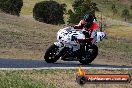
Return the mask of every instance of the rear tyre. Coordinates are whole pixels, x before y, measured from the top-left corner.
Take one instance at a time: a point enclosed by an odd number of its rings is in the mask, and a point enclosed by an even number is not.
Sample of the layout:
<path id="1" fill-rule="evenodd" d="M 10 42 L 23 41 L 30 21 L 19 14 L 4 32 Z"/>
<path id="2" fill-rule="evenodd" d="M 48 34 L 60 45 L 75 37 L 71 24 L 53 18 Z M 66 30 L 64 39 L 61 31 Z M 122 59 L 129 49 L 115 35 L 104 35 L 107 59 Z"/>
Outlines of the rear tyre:
<path id="1" fill-rule="evenodd" d="M 57 54 L 58 52 L 58 46 L 57 46 L 53 44 L 53 45 L 50 46 L 47 50 L 45 54 L 44 58 L 47 63 L 52 63 L 56 62 L 59 58 Z"/>
<path id="2" fill-rule="evenodd" d="M 90 49 L 87 50 L 89 51 L 86 51 L 84 55 L 82 55 L 79 61 L 81 63 L 84 65 L 88 65 L 89 64 L 97 57 L 98 53 L 98 47 L 97 46 L 93 44 L 93 46 L 92 44 Z"/>

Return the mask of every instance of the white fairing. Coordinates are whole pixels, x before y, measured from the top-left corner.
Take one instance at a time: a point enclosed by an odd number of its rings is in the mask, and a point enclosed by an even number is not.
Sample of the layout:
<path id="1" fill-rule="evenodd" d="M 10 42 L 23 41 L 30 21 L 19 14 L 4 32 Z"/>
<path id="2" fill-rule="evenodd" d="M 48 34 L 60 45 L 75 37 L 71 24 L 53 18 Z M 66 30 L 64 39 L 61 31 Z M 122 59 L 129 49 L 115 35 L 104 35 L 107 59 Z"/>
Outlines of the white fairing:
<path id="1" fill-rule="evenodd" d="M 65 27 L 67 28 L 60 29 L 57 33 L 57 42 L 54 42 L 54 44 L 60 47 L 66 46 L 73 49 L 73 51 L 75 51 L 79 49 L 80 48 L 80 44 L 78 43 L 77 43 L 76 39 L 85 39 L 85 36 L 82 32 L 82 30 L 78 31 L 72 27 Z M 96 40 L 98 40 L 96 42 L 102 41 L 100 40 L 102 39 L 104 38 L 104 34 L 101 32 L 102 33 L 98 32 L 97 31 L 97 36 L 96 34 L 97 38 Z M 101 39 L 100 38 L 101 36 Z"/>
<path id="2" fill-rule="evenodd" d="M 72 41 L 72 36 L 74 36 L 78 39 L 85 39 L 85 35 L 81 32 L 83 31 L 78 31 L 71 27 L 65 27 L 67 28 L 61 29 L 59 30 L 57 34 L 57 41 L 60 41 L 67 44 L 74 44 L 75 42 L 76 41 Z"/>

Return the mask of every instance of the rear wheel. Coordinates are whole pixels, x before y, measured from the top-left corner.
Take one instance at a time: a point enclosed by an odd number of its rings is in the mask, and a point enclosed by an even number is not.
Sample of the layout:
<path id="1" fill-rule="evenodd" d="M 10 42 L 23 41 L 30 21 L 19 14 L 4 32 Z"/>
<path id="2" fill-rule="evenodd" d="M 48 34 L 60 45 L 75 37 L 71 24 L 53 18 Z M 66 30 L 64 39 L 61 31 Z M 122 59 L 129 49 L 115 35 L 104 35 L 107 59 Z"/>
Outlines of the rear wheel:
<path id="1" fill-rule="evenodd" d="M 84 53 L 80 58 L 79 62 L 83 64 L 84 65 L 88 65 L 90 63 L 97 57 L 98 53 L 98 47 L 95 45 L 91 45 L 91 47 L 86 51 Z"/>
<path id="2" fill-rule="evenodd" d="M 44 58 L 47 63 L 52 63 L 56 62 L 59 58 L 57 54 L 58 54 L 58 46 L 57 46 L 53 44 L 53 45 L 50 46 L 47 50 L 45 54 Z"/>

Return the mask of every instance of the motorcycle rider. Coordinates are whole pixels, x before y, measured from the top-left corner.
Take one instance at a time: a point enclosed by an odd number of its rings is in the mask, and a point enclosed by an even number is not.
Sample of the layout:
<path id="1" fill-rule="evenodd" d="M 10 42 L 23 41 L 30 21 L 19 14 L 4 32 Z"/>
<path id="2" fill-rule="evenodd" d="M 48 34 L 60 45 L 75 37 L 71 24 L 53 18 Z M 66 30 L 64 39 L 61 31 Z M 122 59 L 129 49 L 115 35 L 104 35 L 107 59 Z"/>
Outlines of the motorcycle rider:
<path id="1" fill-rule="evenodd" d="M 86 38 L 94 38 L 94 41 L 92 42 L 96 42 L 96 39 L 97 31 L 96 31 L 98 28 L 99 27 L 95 22 L 94 16 L 92 14 L 88 13 L 89 14 L 84 15 L 83 19 L 79 22 L 79 24 L 74 26 L 74 28 L 78 30 L 81 29 L 85 29 L 85 31 L 83 31 L 83 35 L 84 34 Z"/>

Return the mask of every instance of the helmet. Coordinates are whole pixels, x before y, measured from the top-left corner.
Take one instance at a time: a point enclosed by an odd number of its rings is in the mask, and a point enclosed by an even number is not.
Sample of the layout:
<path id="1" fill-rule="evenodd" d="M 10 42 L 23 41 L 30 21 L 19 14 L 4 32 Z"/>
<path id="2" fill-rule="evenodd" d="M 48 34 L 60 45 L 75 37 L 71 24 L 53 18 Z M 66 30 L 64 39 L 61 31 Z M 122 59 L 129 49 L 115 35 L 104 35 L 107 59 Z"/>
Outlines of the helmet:
<path id="1" fill-rule="evenodd" d="M 85 26 L 87 26 L 87 27 L 91 26 L 94 20 L 94 18 L 92 14 L 86 14 L 83 19 L 85 22 Z"/>
<path id="2" fill-rule="evenodd" d="M 92 14 L 86 14 L 83 19 L 84 19 L 85 22 L 92 23 L 94 20 L 94 18 Z"/>

